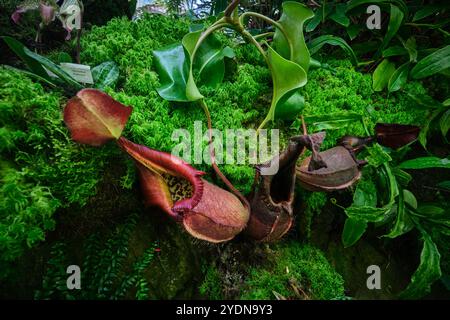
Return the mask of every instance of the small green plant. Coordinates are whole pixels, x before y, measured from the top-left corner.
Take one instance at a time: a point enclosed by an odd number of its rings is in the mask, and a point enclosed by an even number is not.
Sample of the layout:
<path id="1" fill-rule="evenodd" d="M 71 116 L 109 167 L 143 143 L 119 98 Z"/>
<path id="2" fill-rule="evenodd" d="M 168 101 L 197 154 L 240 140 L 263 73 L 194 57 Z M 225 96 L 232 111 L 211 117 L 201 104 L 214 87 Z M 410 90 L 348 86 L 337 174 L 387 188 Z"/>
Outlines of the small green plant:
<path id="1" fill-rule="evenodd" d="M 72 300 L 77 299 L 114 300 L 130 298 L 133 291 L 136 298 L 142 300 L 148 299 L 149 295 L 148 283 L 143 275 L 152 262 L 155 255 L 156 243 L 152 243 L 141 256 L 135 259 L 129 270 L 126 266 L 128 256 L 129 238 L 137 222 L 138 214 L 131 214 L 125 223 L 119 226 L 105 237 L 97 233 L 92 234 L 84 243 L 83 256 L 81 268 L 81 290 L 69 290 L 66 285 L 67 277 L 66 268 L 70 264 L 69 247 L 63 242 L 57 242 L 52 247 L 46 270 L 43 279 L 42 288 L 35 293 L 35 299 L 63 299 Z"/>

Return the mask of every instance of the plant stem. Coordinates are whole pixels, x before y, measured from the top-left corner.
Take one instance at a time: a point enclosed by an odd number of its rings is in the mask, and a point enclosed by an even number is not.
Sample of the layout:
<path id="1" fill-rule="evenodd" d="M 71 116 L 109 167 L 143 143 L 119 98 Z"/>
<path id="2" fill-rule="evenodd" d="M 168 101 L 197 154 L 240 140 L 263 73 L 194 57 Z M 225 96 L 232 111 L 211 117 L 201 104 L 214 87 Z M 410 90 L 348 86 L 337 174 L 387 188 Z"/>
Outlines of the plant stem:
<path id="1" fill-rule="evenodd" d="M 256 35 L 252 37 L 256 40 L 269 37 L 269 36 L 273 36 L 274 34 L 274 32 L 265 32 L 267 33 L 263 33 L 258 35 Z"/>
<path id="2" fill-rule="evenodd" d="M 239 190 L 237 190 L 221 171 L 217 165 L 215 159 L 215 151 L 213 142 L 212 131 L 212 124 L 209 110 L 206 103 L 204 99 L 200 99 L 199 102 L 205 113 L 207 120 L 208 131 L 209 139 L 209 147 L 211 160 L 211 164 L 214 170 L 219 177 L 223 182 L 240 200 L 249 211 L 250 206 L 248 201 L 242 194 Z"/>
<path id="3" fill-rule="evenodd" d="M 270 18 L 258 13 L 254 12 L 245 12 L 240 16 L 239 21 L 240 25 L 244 27 L 244 21 L 245 17 L 249 16 L 253 16 L 263 20 L 272 25 L 276 28 L 280 30 L 285 38 L 289 46 L 291 59 L 292 59 L 293 51 L 293 47 L 291 41 L 289 41 L 289 38 L 286 31 L 281 24 L 277 22 Z"/>

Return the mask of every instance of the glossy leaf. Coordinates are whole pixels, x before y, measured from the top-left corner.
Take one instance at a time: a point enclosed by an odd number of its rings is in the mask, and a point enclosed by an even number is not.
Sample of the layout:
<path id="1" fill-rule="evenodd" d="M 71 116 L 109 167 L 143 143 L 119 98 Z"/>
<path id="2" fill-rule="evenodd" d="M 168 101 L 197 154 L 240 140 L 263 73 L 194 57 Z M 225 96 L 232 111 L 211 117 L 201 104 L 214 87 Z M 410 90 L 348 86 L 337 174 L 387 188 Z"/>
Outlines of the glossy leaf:
<path id="1" fill-rule="evenodd" d="M 344 246 L 346 248 L 351 246 L 357 242 L 361 237 L 363 235 L 367 228 L 367 222 L 362 220 L 360 220 L 353 218 L 347 218 L 345 222 L 344 227 L 342 234 L 342 242 Z"/>
<path id="2" fill-rule="evenodd" d="M 407 62 L 396 69 L 389 80 L 388 85 L 388 91 L 390 92 L 394 92 L 399 90 L 406 84 L 409 71 L 409 62 Z"/>
<path id="3" fill-rule="evenodd" d="M 306 84 L 307 80 L 307 76 L 305 70 L 299 65 L 282 57 L 273 49 L 269 46 L 268 59 L 272 73 L 273 89 L 273 96 L 271 106 L 264 122 L 275 119 L 276 112 L 283 114 L 291 114 L 292 110 L 288 108 L 292 105 L 288 104 L 289 99 L 286 100 L 286 97 L 290 98 L 298 89 Z"/>
<path id="4" fill-rule="evenodd" d="M 348 27 L 350 24 L 350 20 L 346 15 L 346 9 L 347 5 L 344 3 L 340 3 L 342 4 L 337 4 L 335 7 L 335 11 L 328 17 L 337 23 L 345 27 Z"/>
<path id="5" fill-rule="evenodd" d="M 92 74 L 94 81 L 95 87 L 103 91 L 106 87 L 114 88 L 116 84 L 119 77 L 119 68 L 117 64 L 113 61 L 108 61 L 100 64 L 92 69 Z"/>
<path id="6" fill-rule="evenodd" d="M 220 42 L 212 35 L 208 36 L 197 49 L 193 63 L 191 60 L 194 49 L 202 33 L 202 29 L 193 32 L 186 34 L 182 41 L 182 45 L 178 44 L 172 45 L 159 50 L 153 51 L 157 73 L 159 74 L 161 86 L 157 89 L 159 94 L 166 100 L 182 102 L 195 101 L 203 97 L 199 91 L 196 83 L 194 79 L 194 72 L 197 72 L 200 78 L 198 83 L 211 87 L 215 87 L 223 81 L 225 70 L 224 57 L 230 58 L 234 57 L 234 53 L 232 49 L 228 47 L 222 48 Z"/>
<path id="7" fill-rule="evenodd" d="M 341 129 L 349 125 L 353 124 L 362 120 L 362 116 L 360 114 L 348 112 L 349 113 L 333 113 L 325 115 L 304 116 L 304 120 L 308 125 L 313 127 L 315 131 L 330 130 Z"/>
<path id="8" fill-rule="evenodd" d="M 391 4 L 390 7 L 390 18 L 388 26 L 387 32 L 383 40 L 383 42 L 381 46 L 381 49 L 385 48 L 396 34 L 401 26 L 403 21 L 404 13 L 396 6 Z"/>
<path id="9" fill-rule="evenodd" d="M 450 45 L 448 45 L 436 51 L 422 59 L 417 63 L 411 71 L 411 76 L 415 79 L 419 79 L 427 77 L 444 70 L 450 67 Z"/>
<path id="10" fill-rule="evenodd" d="M 414 14 L 413 19 L 412 21 L 415 22 L 430 16 L 438 12 L 442 7 L 437 5 L 425 5 L 427 6 L 420 7 L 420 9 Z"/>
<path id="11" fill-rule="evenodd" d="M 338 46 L 342 48 L 345 52 L 351 59 L 353 64 L 357 65 L 358 61 L 356 56 L 353 50 L 348 44 L 345 40 L 339 37 L 331 35 L 324 35 L 316 38 L 311 41 L 308 45 L 309 49 L 310 49 L 311 55 L 313 55 L 319 51 L 324 45 L 328 44 L 334 46 Z"/>
<path id="12" fill-rule="evenodd" d="M 161 97 L 169 101 L 185 102 L 190 101 L 186 95 L 186 87 L 189 68 L 189 63 L 186 58 L 184 49 L 181 44 L 175 44 L 162 49 L 153 51 L 155 62 L 155 67 L 158 74 L 161 85 L 157 90 Z"/>
<path id="13" fill-rule="evenodd" d="M 424 124 L 421 129 L 419 136 L 419 141 L 424 148 L 426 149 L 428 133 L 431 125 L 435 119 L 437 117 L 442 113 L 441 109 L 438 109 L 431 112 L 426 119 Z"/>
<path id="14" fill-rule="evenodd" d="M 11 37 L 5 36 L 2 37 L 5 42 L 14 53 L 25 63 L 29 70 L 48 81 L 52 81 L 50 77 L 40 63 L 33 58 L 28 55 L 29 48 L 28 50 L 23 44 Z"/>
<path id="15" fill-rule="evenodd" d="M 391 169 L 396 179 L 402 186 L 406 187 L 412 179 L 412 176 L 408 173 L 406 171 L 402 170 L 397 167 Z"/>
<path id="16" fill-rule="evenodd" d="M 394 203 L 390 203 L 382 207 L 362 206 L 361 207 L 357 206 L 352 206 L 345 209 L 345 211 L 348 217 L 365 221 L 370 222 L 383 222 L 386 216 L 391 210 Z"/>
<path id="17" fill-rule="evenodd" d="M 400 236 L 410 231 L 414 228 L 414 223 L 408 215 L 407 210 L 405 206 L 405 193 L 400 191 L 399 198 L 397 204 L 397 214 L 396 219 L 394 225 L 388 234 L 383 236 L 392 239 Z"/>
<path id="18" fill-rule="evenodd" d="M 448 158 L 428 157 L 421 157 L 419 158 L 413 159 L 402 162 L 399 166 L 399 168 L 404 169 L 418 169 L 439 168 L 445 168 L 450 169 L 450 161 Z"/>
<path id="19" fill-rule="evenodd" d="M 408 12 L 408 8 L 406 4 L 403 0 L 351 0 L 347 5 L 347 12 L 353 9 L 362 5 L 367 6 L 371 4 L 391 4 L 395 5 L 400 8 L 405 14 L 405 16 Z"/>
<path id="20" fill-rule="evenodd" d="M 399 56 L 408 54 L 408 52 L 406 48 L 399 46 L 394 46 L 386 48 L 382 52 L 382 56 L 385 58 L 395 56 Z"/>
<path id="21" fill-rule="evenodd" d="M 282 14 L 280 18 L 279 23 L 287 33 L 288 39 L 286 39 L 281 31 L 277 29 L 275 32 L 273 40 L 273 47 L 281 57 L 294 62 L 301 66 L 305 72 L 307 72 L 310 64 L 310 55 L 304 39 L 303 28 L 304 22 L 310 19 L 314 16 L 313 11 L 304 5 L 297 2 L 287 1 L 282 3 Z M 293 51 L 289 49 L 291 44 Z"/>
<path id="22" fill-rule="evenodd" d="M 414 37 L 410 37 L 404 44 L 405 49 L 407 50 L 410 58 L 410 62 L 417 62 L 417 56 L 418 54 L 416 46 L 416 41 Z"/>
<path id="23" fill-rule="evenodd" d="M 64 120 L 71 133 L 71 138 L 77 142 L 94 146 L 99 146 L 111 140 L 117 139 L 120 137 L 123 130 L 132 111 L 132 108 L 125 106 L 112 98 L 108 95 L 96 89 L 83 89 L 77 93 L 77 95 L 68 101 L 64 111 Z"/>
<path id="24" fill-rule="evenodd" d="M 436 245 L 425 231 L 421 230 L 423 243 L 423 247 L 421 253 L 419 266 L 412 276 L 410 284 L 407 287 L 400 295 L 401 298 L 412 299 L 417 299 L 430 292 L 431 284 L 440 278 L 442 274 L 440 267 L 440 254 Z"/>
<path id="25" fill-rule="evenodd" d="M 295 119 L 297 115 L 301 113 L 305 106 L 305 100 L 303 96 L 298 90 L 292 92 L 292 94 L 287 94 L 282 98 L 281 98 L 279 102 L 279 106 L 275 110 L 275 119 L 290 120 Z"/>
<path id="26" fill-rule="evenodd" d="M 74 79 L 65 71 L 60 67 L 47 58 L 36 53 L 24 47 L 23 52 L 27 57 L 33 59 L 36 63 L 40 64 L 44 71 L 46 69 L 51 72 L 58 77 L 59 80 L 63 81 L 66 85 L 70 86 L 74 90 L 80 90 L 84 87 Z M 53 79 L 49 76 L 50 81 Z"/>
<path id="27" fill-rule="evenodd" d="M 186 85 L 186 96 L 189 101 L 195 101 L 203 98 L 203 95 L 199 91 L 194 79 L 193 71 L 194 69 L 194 61 L 193 57 L 194 51 L 199 40 L 202 34 L 201 29 L 200 31 L 192 32 L 185 35 L 182 40 L 182 44 L 184 48 L 188 54 L 186 57 L 189 62 L 189 69 Z"/>
<path id="28" fill-rule="evenodd" d="M 406 189 L 404 189 L 403 192 L 404 200 L 405 204 L 406 204 L 413 208 L 413 209 L 417 209 L 418 205 L 417 199 L 416 198 L 412 192 Z"/>
<path id="29" fill-rule="evenodd" d="M 377 67 L 373 73 L 372 77 L 373 83 L 373 87 L 374 91 L 382 91 L 388 84 L 389 80 L 394 72 L 395 70 L 395 64 L 386 59 L 384 59 Z"/>
<path id="30" fill-rule="evenodd" d="M 447 135 L 448 131 L 450 128 L 450 109 L 446 111 L 445 111 L 441 117 L 439 123 L 442 134 L 445 137 Z"/>

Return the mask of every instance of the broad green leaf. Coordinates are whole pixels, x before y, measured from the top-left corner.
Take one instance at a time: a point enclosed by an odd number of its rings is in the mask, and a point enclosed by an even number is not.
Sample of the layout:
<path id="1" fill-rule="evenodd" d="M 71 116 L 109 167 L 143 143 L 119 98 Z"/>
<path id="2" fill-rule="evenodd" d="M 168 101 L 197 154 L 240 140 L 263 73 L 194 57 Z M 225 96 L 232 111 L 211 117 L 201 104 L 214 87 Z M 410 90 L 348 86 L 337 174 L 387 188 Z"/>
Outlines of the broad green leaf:
<path id="1" fill-rule="evenodd" d="M 396 219 L 394 225 L 388 234 L 383 236 L 392 239 L 400 236 L 410 231 L 414 228 L 414 224 L 407 212 L 405 205 L 405 193 L 400 191 L 399 195 L 399 199 L 397 203 L 397 214 Z M 408 192 L 408 196 L 409 198 L 412 194 Z M 412 199 L 408 198 L 408 201 Z M 417 201 L 416 204 L 417 206 Z"/>
<path id="2" fill-rule="evenodd" d="M 422 146 L 426 149 L 427 141 L 427 137 L 429 129 L 431 125 L 434 120 L 441 112 L 440 108 L 430 113 L 426 120 L 424 125 L 423 125 L 419 134 L 419 138 L 418 139 Z"/>
<path id="3" fill-rule="evenodd" d="M 401 298 L 412 299 L 418 299 L 430 292 L 431 284 L 440 278 L 442 274 L 440 267 L 440 254 L 436 245 L 425 231 L 421 230 L 423 243 L 423 246 L 420 258 L 420 262 L 419 266 L 413 275 L 410 283 L 404 291 L 400 295 Z"/>
<path id="4" fill-rule="evenodd" d="M 408 52 L 404 47 L 398 46 L 392 46 L 387 48 L 382 51 L 382 56 L 385 58 L 393 56 L 397 56 L 404 55 L 408 54 Z"/>
<path id="5" fill-rule="evenodd" d="M 362 206 L 361 207 L 357 206 L 351 206 L 345 209 L 346 214 L 350 218 L 356 219 L 369 222 L 383 222 L 386 216 L 391 210 L 394 204 L 394 201 L 382 207 Z"/>
<path id="6" fill-rule="evenodd" d="M 355 113 L 334 113 L 326 115 L 303 116 L 306 123 L 314 128 L 314 131 L 341 129 L 346 126 L 350 125 L 362 120 L 362 115 Z"/>
<path id="7" fill-rule="evenodd" d="M 403 11 L 399 9 L 400 8 L 396 6 L 391 4 L 390 7 L 390 18 L 388 26 L 387 32 L 383 40 L 383 42 L 380 49 L 384 49 L 389 43 L 396 34 L 402 24 L 404 15 Z"/>
<path id="8" fill-rule="evenodd" d="M 310 48 L 311 55 L 313 55 L 319 51 L 323 46 L 327 44 L 340 47 L 344 50 L 346 54 L 350 56 L 351 59 L 353 64 L 357 65 L 358 61 L 356 56 L 353 50 L 347 43 L 344 39 L 331 35 L 325 35 L 317 37 L 310 42 L 308 44 L 309 50 Z"/>
<path id="9" fill-rule="evenodd" d="M 350 20 L 346 15 L 346 9 L 347 5 L 345 4 L 346 3 L 336 4 L 335 11 L 328 17 L 337 23 L 345 27 L 348 27 L 350 24 Z"/>
<path id="10" fill-rule="evenodd" d="M 119 68 L 114 61 L 108 61 L 100 64 L 92 69 L 92 74 L 94 81 L 95 87 L 103 91 L 106 87 L 114 88 L 117 81 L 119 77 Z"/>
<path id="11" fill-rule="evenodd" d="M 74 79 L 66 72 L 60 67 L 47 58 L 40 55 L 25 48 L 24 51 L 29 57 L 33 59 L 39 63 L 48 70 L 50 71 L 66 84 L 75 90 L 80 90 L 84 87 Z"/>
<path id="12" fill-rule="evenodd" d="M 411 71 L 411 76 L 415 79 L 419 79 L 427 77 L 444 70 L 450 67 L 450 45 L 448 45 L 436 51 L 422 59 L 417 63 Z"/>
<path id="13" fill-rule="evenodd" d="M 272 75 L 273 87 L 273 94 L 271 106 L 267 116 L 263 122 L 263 124 L 270 120 L 274 120 L 276 112 L 280 114 L 290 114 L 291 112 L 290 107 L 292 107 L 291 103 L 286 103 L 298 89 L 306 84 L 307 80 L 307 76 L 305 70 L 299 65 L 282 57 L 275 50 L 268 46 L 268 59 Z"/>
<path id="14" fill-rule="evenodd" d="M 224 58 L 234 58 L 235 55 L 233 50 L 229 47 L 222 48 L 220 42 L 214 37 L 208 37 L 208 39 L 202 43 L 197 52 L 194 64 L 194 70 L 198 70 L 199 76 L 199 83 L 207 86 L 211 88 L 216 88 L 223 80 L 225 73 L 225 67 Z"/>
<path id="15" fill-rule="evenodd" d="M 362 220 L 360 220 L 353 218 L 347 218 L 345 222 L 344 227 L 342 234 L 342 242 L 344 246 L 346 248 L 351 246 L 357 242 L 361 237 L 364 233 L 367 227 L 367 222 Z"/>
<path id="16" fill-rule="evenodd" d="M 363 180 L 358 183 L 357 187 L 353 196 L 353 204 L 351 205 L 363 207 L 364 206 L 369 206 L 376 207 L 377 203 L 377 197 L 376 188 L 374 184 L 371 180 Z"/>
<path id="17" fill-rule="evenodd" d="M 441 6 L 433 5 L 428 5 L 423 7 L 415 13 L 412 21 L 415 22 L 425 18 L 438 12 L 441 8 Z"/>
<path id="18" fill-rule="evenodd" d="M 405 204 L 407 204 L 412 207 L 412 208 L 417 209 L 418 205 L 417 199 L 416 198 L 412 192 L 406 189 L 404 189 L 403 192 L 404 200 Z"/>
<path id="19" fill-rule="evenodd" d="M 450 180 L 446 180 L 448 181 L 443 181 L 437 184 L 438 187 L 443 188 L 449 190 L 450 190 Z"/>
<path id="20" fill-rule="evenodd" d="M 450 106 L 450 98 L 448 99 L 447 99 L 441 104 L 446 107 L 449 106 Z"/>
<path id="21" fill-rule="evenodd" d="M 285 31 L 287 33 L 288 39 L 286 39 L 281 31 L 277 29 L 275 32 L 273 40 L 273 48 L 284 58 L 294 62 L 301 66 L 306 73 L 308 71 L 310 60 L 310 54 L 304 40 L 303 27 L 305 21 L 312 18 L 314 15 L 313 11 L 304 5 L 297 2 L 289 1 L 282 3 L 282 14 L 279 21 L 278 21 Z M 290 46 L 293 49 L 291 53 Z"/>
<path id="22" fill-rule="evenodd" d="M 416 41 L 414 37 L 410 37 L 404 44 L 405 49 L 407 50 L 410 58 L 410 62 L 417 62 L 417 57 L 418 53 L 416 47 Z"/>
<path id="23" fill-rule="evenodd" d="M 193 70 L 194 60 L 192 56 L 199 40 L 202 34 L 201 29 L 200 31 L 192 32 L 185 35 L 182 40 L 182 44 L 188 54 L 187 58 L 189 62 L 189 69 L 188 76 L 186 84 L 186 96 L 189 101 L 196 101 L 203 98 L 203 95 L 199 91 L 194 79 Z"/>
<path id="24" fill-rule="evenodd" d="M 325 2 L 325 6 L 322 6 L 318 8 L 314 11 L 314 15 L 305 25 L 305 31 L 308 32 L 314 31 L 321 22 L 325 21 L 326 17 L 330 14 L 332 10 L 332 6 L 328 5 L 327 6 Z"/>
<path id="25" fill-rule="evenodd" d="M 369 154 L 370 155 L 366 157 L 366 159 L 371 166 L 377 167 L 392 160 L 392 159 L 389 154 L 385 151 L 384 150 L 382 146 L 377 143 L 370 147 L 366 147 Z"/>
<path id="26" fill-rule="evenodd" d="M 418 212 L 421 214 L 426 215 L 432 217 L 441 216 L 445 214 L 446 213 L 445 209 L 442 208 L 434 205 L 427 204 L 425 205 L 421 205 L 417 208 L 417 212 Z"/>
<path id="27" fill-rule="evenodd" d="M 350 39 L 350 40 L 354 40 L 363 29 L 360 25 L 354 24 L 350 24 L 346 29 L 348 35 Z"/>
<path id="28" fill-rule="evenodd" d="M 448 131 L 450 128 L 450 108 L 449 110 L 445 111 L 441 117 L 439 123 L 442 134 L 444 137 L 446 136 Z"/>
<path id="29" fill-rule="evenodd" d="M 57 84 L 46 79 L 41 77 L 35 73 L 25 70 L 15 68 L 7 65 L 3 65 L 2 67 L 8 69 L 13 70 L 17 72 L 22 73 L 28 76 L 29 77 L 42 82 L 52 87 L 57 88 Z"/>
<path id="30" fill-rule="evenodd" d="M 159 50 L 152 51 L 155 59 L 155 67 L 159 76 L 159 80 L 161 85 L 157 90 L 161 97 L 169 101 L 185 102 L 190 101 L 186 95 L 186 87 L 189 68 L 184 49 L 181 44 L 174 44 Z"/>
<path id="31" fill-rule="evenodd" d="M 397 91 L 403 87 L 406 84 L 409 70 L 409 62 L 408 62 L 398 67 L 400 68 L 396 69 L 389 80 L 388 85 L 388 90 L 389 92 L 393 92 Z"/>
<path id="32" fill-rule="evenodd" d="M 421 157 L 419 158 L 413 159 L 402 162 L 399 166 L 399 168 L 404 169 L 417 169 L 438 168 L 446 168 L 450 169 L 450 161 L 447 157 L 442 159 L 437 157 Z"/>
<path id="33" fill-rule="evenodd" d="M 395 64 L 386 59 L 384 59 L 377 67 L 374 72 L 372 76 L 373 82 L 373 87 L 374 91 L 382 91 L 388 84 L 389 80 L 394 72 L 395 70 Z"/>
<path id="34" fill-rule="evenodd" d="M 412 179 L 412 176 L 408 173 L 407 172 L 402 170 L 397 167 L 391 169 L 396 179 L 402 186 L 406 187 Z"/>
<path id="35" fill-rule="evenodd" d="M 40 63 L 33 58 L 28 55 L 26 51 L 29 51 L 23 44 L 11 37 L 6 36 L 2 37 L 5 42 L 9 47 L 26 65 L 30 71 L 36 74 L 40 77 L 45 79 L 51 82 L 51 77 L 47 73 Z"/>
<path id="36" fill-rule="evenodd" d="M 301 113 L 305 106 L 305 100 L 303 96 L 298 90 L 294 90 L 291 94 L 287 94 L 280 99 L 278 106 L 275 110 L 275 119 L 290 120 L 297 118 L 297 115 Z"/>
<path id="37" fill-rule="evenodd" d="M 408 13 L 408 8 L 406 4 L 403 0 L 351 0 L 347 5 L 347 12 L 354 9 L 355 8 L 362 5 L 367 6 L 371 4 L 391 4 L 395 5 L 400 8 L 405 15 Z"/>

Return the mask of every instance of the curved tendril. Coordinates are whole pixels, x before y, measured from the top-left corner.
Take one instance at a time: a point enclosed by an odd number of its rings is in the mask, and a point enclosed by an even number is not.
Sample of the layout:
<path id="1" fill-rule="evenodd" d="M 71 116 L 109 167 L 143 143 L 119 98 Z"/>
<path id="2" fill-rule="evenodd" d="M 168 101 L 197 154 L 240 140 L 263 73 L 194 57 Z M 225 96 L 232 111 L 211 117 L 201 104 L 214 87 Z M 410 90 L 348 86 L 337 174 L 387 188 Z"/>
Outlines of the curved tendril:
<path id="1" fill-rule="evenodd" d="M 239 19 L 239 23 L 243 26 L 245 17 L 249 16 L 253 16 L 260 19 L 265 21 L 281 31 L 287 42 L 289 46 L 291 60 L 294 51 L 293 48 L 291 41 L 289 41 L 289 38 L 286 31 L 280 23 L 270 18 L 258 13 L 249 11 L 242 14 Z"/>
<path id="2" fill-rule="evenodd" d="M 242 194 L 239 190 L 237 190 L 221 171 L 217 165 L 215 159 L 215 152 L 212 135 L 212 124 L 210 115 L 209 110 L 204 99 L 200 99 L 199 102 L 203 109 L 205 113 L 207 120 L 208 131 L 209 137 L 209 147 L 212 167 L 216 173 L 227 187 L 234 193 L 248 210 L 250 210 L 250 206 L 248 201 Z"/>

